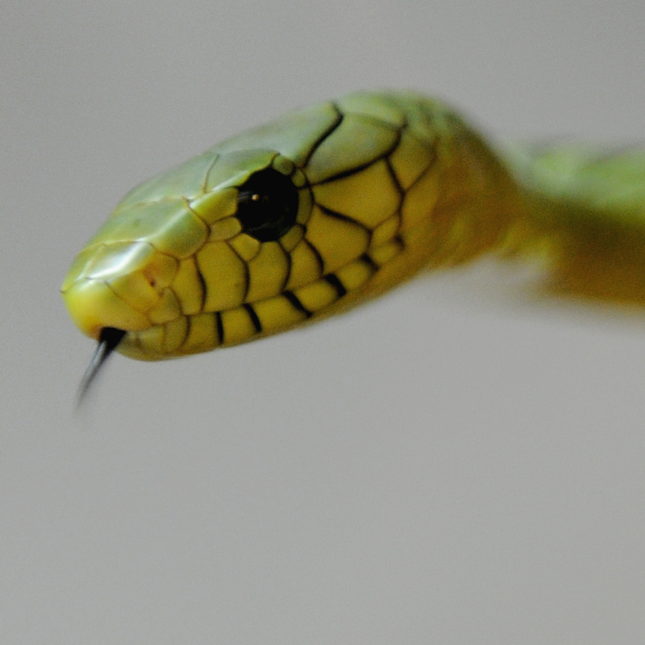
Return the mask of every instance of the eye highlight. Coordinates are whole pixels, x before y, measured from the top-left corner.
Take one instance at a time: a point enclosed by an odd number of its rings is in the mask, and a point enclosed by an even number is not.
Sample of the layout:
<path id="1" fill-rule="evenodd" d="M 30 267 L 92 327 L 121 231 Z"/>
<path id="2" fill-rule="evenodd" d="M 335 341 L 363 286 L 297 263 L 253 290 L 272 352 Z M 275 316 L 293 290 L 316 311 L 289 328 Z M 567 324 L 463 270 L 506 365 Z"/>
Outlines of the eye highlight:
<path id="1" fill-rule="evenodd" d="M 278 239 L 288 231 L 295 223 L 298 211 L 298 191 L 289 178 L 283 174 L 272 168 L 267 168 L 253 174 L 244 184 L 239 187 L 238 207 L 236 215 L 242 226 L 243 232 L 262 242 L 273 241 Z"/>

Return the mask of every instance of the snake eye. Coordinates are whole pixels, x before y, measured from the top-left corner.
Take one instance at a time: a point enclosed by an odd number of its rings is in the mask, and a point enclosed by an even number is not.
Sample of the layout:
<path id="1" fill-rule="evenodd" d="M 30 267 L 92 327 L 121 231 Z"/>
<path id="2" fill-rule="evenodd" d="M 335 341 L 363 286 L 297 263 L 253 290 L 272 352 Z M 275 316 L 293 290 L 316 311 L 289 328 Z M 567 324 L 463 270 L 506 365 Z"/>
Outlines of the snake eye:
<path id="1" fill-rule="evenodd" d="M 288 177 L 272 168 L 267 168 L 252 175 L 244 184 L 239 187 L 238 207 L 236 215 L 242 226 L 245 233 L 262 242 L 277 240 L 292 227 L 296 220 L 298 208 L 298 191 Z"/>

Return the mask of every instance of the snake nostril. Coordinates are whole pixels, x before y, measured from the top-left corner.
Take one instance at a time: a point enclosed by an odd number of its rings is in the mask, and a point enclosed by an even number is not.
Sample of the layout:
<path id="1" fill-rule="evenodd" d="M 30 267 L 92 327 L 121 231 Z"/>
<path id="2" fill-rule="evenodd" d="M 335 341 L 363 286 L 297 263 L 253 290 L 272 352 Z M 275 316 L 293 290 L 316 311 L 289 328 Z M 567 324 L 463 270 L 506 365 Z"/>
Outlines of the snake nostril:
<path id="1" fill-rule="evenodd" d="M 160 286 L 159 281 L 156 274 L 152 268 L 147 268 L 142 271 L 144 278 L 150 287 L 156 290 Z"/>

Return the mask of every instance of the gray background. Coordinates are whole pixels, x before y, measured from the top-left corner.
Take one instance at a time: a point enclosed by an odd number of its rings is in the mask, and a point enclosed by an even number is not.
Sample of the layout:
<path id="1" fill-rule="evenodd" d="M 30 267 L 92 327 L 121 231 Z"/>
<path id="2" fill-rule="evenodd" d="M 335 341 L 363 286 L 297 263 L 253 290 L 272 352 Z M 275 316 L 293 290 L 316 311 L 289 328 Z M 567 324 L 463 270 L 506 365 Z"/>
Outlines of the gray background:
<path id="1" fill-rule="evenodd" d="M 643 315 L 545 297 L 531 289 L 531 277 L 489 262 L 425 277 L 343 317 L 247 346 L 166 363 L 144 364 L 115 356 L 85 414 L 73 415 L 73 394 L 93 345 L 70 324 L 56 290 L 70 261 L 123 193 L 138 182 L 234 132 L 292 108 L 360 87 L 410 87 L 448 97 L 494 136 L 541 138 L 563 135 L 625 143 L 642 140 L 645 109 L 645 6 L 642 1 L 578 1 L 245 3 L 152 1 L 95 3 L 3 0 L 0 27 L 0 129 L 2 340 L 0 468 L 1 573 L 0 642 L 9 644 L 252 643 L 631 644 L 645 642 L 645 339 Z"/>

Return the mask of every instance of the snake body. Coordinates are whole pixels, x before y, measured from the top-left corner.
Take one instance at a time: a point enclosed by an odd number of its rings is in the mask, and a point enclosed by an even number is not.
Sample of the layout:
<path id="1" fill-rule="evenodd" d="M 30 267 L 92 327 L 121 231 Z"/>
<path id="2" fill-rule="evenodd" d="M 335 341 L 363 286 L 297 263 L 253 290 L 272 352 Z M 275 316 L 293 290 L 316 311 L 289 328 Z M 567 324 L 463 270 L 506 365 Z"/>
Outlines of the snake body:
<path id="1" fill-rule="evenodd" d="M 603 158 L 577 147 L 509 152 L 504 162 L 451 108 L 441 102 L 412 92 L 358 92 L 292 113 L 227 140 L 179 166 L 138 186 L 121 201 L 104 225 L 75 259 L 61 289 L 72 319 L 84 333 L 98 340 L 105 329 L 120 330 L 117 349 L 130 357 L 152 360 L 185 355 L 256 339 L 335 312 L 392 287 L 424 267 L 461 263 L 490 250 L 530 252 L 545 259 L 561 282 L 597 296 L 645 299 L 645 156 L 638 150 Z"/>

